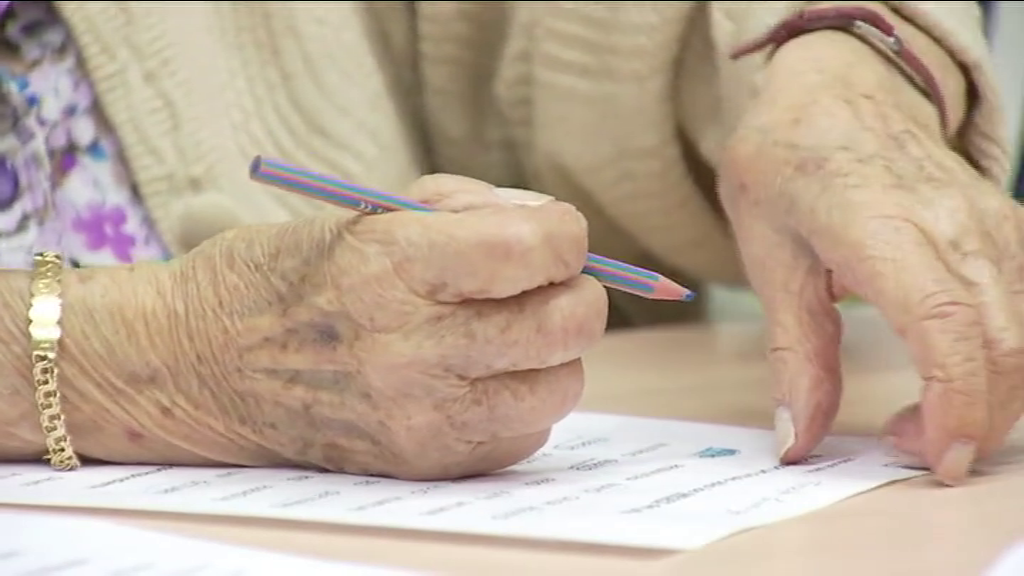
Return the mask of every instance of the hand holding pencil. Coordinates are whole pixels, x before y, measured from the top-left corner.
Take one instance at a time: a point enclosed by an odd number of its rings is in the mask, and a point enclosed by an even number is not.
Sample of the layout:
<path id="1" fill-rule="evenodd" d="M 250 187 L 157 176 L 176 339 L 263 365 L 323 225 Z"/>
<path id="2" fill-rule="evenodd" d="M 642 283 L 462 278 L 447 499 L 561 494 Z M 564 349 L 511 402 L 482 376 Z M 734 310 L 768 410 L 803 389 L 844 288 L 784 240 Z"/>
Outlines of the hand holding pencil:
<path id="1" fill-rule="evenodd" d="M 605 333 L 609 294 L 594 277 L 580 274 L 587 261 L 587 224 L 573 206 L 554 201 L 535 206 L 513 206 L 496 195 L 491 185 L 467 178 L 440 175 L 420 178 L 403 192 L 437 210 L 429 213 L 408 210 L 354 219 L 325 209 L 322 215 L 270 224 L 240 227 L 212 238 L 170 265 L 139 273 L 167 282 L 127 292 L 185 295 L 188 311 L 176 300 L 168 306 L 165 347 L 158 352 L 175 359 L 160 380 L 197 419 L 185 427 L 179 422 L 160 428 L 174 433 L 170 447 L 191 447 L 229 464 L 301 466 L 410 479 L 445 479 L 494 471 L 526 458 L 545 443 L 551 426 L 575 408 L 585 384 L 581 358 Z M 172 456 L 157 462 L 181 463 Z M 143 361 L 155 362 L 148 350 Z"/>
<path id="2" fill-rule="evenodd" d="M 400 211 L 430 212 L 435 210 L 422 202 L 383 192 L 373 190 L 282 162 L 257 156 L 250 165 L 250 177 L 256 181 L 369 215 Z M 687 301 L 694 299 L 694 292 L 652 271 L 593 254 L 588 254 L 582 273 L 592 276 L 607 287 L 651 299 L 662 300 Z"/>

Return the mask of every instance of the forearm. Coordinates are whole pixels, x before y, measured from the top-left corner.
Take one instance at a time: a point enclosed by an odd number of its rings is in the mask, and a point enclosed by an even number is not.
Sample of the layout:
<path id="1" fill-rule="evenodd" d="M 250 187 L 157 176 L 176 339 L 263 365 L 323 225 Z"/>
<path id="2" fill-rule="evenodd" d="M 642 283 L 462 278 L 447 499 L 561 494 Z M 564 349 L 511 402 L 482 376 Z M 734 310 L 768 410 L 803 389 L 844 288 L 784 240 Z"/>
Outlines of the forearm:
<path id="1" fill-rule="evenodd" d="M 811 103 L 823 95 L 842 95 L 851 98 L 885 99 L 887 105 L 933 133 L 941 136 L 941 121 L 938 109 L 899 68 L 862 39 L 841 31 L 823 30 L 797 37 L 783 45 L 774 55 L 767 70 L 764 98 L 805 98 Z M 956 62 L 942 46 L 917 27 L 903 19 L 881 2 L 831 3 L 841 5 L 857 4 L 867 6 L 880 13 L 895 26 L 904 43 L 913 50 L 935 77 L 943 95 L 950 135 L 955 134 L 964 122 L 968 103 L 967 79 Z"/>
<path id="2" fill-rule="evenodd" d="M 18 270 L 5 270 L 0 273 L 0 339 L 4 344 L 0 352 L 0 431 L 0 460 L 38 458 L 44 454 L 45 446 L 33 396 L 27 314 L 29 302 L 30 272 Z"/>
<path id="3" fill-rule="evenodd" d="M 62 276 L 62 334 L 57 361 L 58 383 L 68 432 L 79 457 L 112 461 L 140 461 L 153 457 L 174 462 L 190 459 L 182 449 L 161 439 L 168 436 L 157 431 L 167 423 L 154 421 L 161 413 L 148 398 L 160 398 L 160 390 L 146 389 L 172 380 L 166 357 L 168 325 L 156 321 L 154 312 L 165 311 L 170 303 L 159 282 L 151 281 L 151 267 L 66 270 Z M 30 271 L 0 270 L 0 339 L 4 344 L 0 358 L 0 460 L 38 460 L 46 453 L 45 441 L 34 396 L 28 322 Z"/>

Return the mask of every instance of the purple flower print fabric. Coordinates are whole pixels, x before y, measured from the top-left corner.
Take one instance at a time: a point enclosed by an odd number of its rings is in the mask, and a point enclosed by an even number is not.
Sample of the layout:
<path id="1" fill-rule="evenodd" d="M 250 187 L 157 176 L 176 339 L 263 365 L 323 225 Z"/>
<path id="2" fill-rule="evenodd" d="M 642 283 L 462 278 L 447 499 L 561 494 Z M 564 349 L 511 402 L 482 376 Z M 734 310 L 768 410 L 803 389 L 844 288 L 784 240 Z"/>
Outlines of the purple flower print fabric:
<path id="1" fill-rule="evenodd" d="M 33 252 L 44 249 L 59 249 L 73 265 L 86 266 L 116 265 L 146 260 L 167 259 L 168 253 L 152 225 L 122 159 L 116 138 L 105 120 L 68 30 L 48 1 L 0 2 L 0 192 L 0 268 L 29 268 Z"/>

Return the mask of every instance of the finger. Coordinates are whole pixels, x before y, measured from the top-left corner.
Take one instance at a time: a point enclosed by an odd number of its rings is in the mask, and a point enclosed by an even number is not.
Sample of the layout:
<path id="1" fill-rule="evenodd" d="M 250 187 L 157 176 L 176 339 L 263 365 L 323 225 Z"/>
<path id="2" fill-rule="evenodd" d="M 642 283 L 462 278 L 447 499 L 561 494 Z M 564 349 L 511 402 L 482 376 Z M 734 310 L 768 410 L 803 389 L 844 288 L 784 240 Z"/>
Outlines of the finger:
<path id="1" fill-rule="evenodd" d="M 948 391 L 927 382 L 920 402 L 903 409 L 890 420 L 886 427 L 886 433 L 899 450 L 933 464 L 937 461 L 941 469 L 933 469 L 946 484 L 960 483 L 966 478 L 974 461 L 987 455 L 1001 440 L 1012 424 L 1000 426 L 996 422 L 1006 421 L 1008 414 L 1016 410 L 1017 380 L 1021 375 L 1020 340 L 1016 312 L 1010 308 L 1009 293 L 993 268 L 983 263 L 950 263 L 958 269 L 974 306 L 981 325 L 985 386 L 987 413 L 984 421 L 978 425 L 980 430 L 976 441 L 962 441 L 953 448 L 963 454 L 957 458 L 943 457 L 939 460 L 929 459 L 929 453 L 951 450 L 948 446 L 931 446 L 937 437 L 929 426 L 941 416 L 946 407 Z M 939 436 L 940 442 L 949 440 Z"/>
<path id="2" fill-rule="evenodd" d="M 466 177 L 447 174 L 430 174 L 417 179 L 406 192 L 407 196 L 439 211 L 456 212 L 482 208 L 511 205 L 511 203 L 496 192 L 495 187 L 486 182 Z"/>
<path id="3" fill-rule="evenodd" d="M 761 227 L 748 230 L 744 243 L 747 247 L 745 258 L 752 285 L 763 305 L 767 322 L 770 365 L 773 370 L 777 404 L 775 423 L 780 461 L 787 463 L 798 462 L 809 454 L 830 431 L 840 404 L 842 383 L 839 353 L 842 328 L 840 316 L 834 305 L 829 274 L 808 249 L 789 238 Z M 764 253 L 757 253 L 761 249 L 771 250 Z"/>
<path id="4" fill-rule="evenodd" d="M 963 284 L 935 254 L 937 244 L 926 239 L 917 226 L 894 220 L 884 220 L 884 228 L 865 225 L 854 227 L 834 246 L 826 246 L 826 262 L 843 271 L 851 288 L 877 307 L 899 334 L 906 338 L 916 367 L 924 383 L 922 398 L 925 440 L 925 461 L 942 481 L 952 483 L 961 480 L 974 459 L 978 443 L 984 439 L 988 425 L 988 396 L 984 324 L 975 299 Z M 967 235 L 958 235 L 963 244 Z"/>
<path id="5" fill-rule="evenodd" d="M 456 453 L 451 458 L 430 461 L 428 466 L 420 468 L 403 468 L 388 474 L 398 479 L 414 481 L 433 480 L 449 480 L 483 475 L 497 471 L 519 463 L 535 453 L 546 444 L 552 430 L 548 429 L 513 438 L 504 438 L 486 442 L 473 443 L 466 452 Z"/>
<path id="6" fill-rule="evenodd" d="M 462 467 L 460 476 L 465 477 L 476 476 L 491 473 L 514 465 L 532 456 L 546 444 L 550 436 L 551 429 L 544 430 L 514 438 L 508 438 L 477 444 L 472 450 Z"/>
<path id="7" fill-rule="evenodd" d="M 568 415 L 580 400 L 584 387 L 584 373 L 582 360 L 576 359 L 566 363 L 545 369 L 506 373 L 476 380 L 470 383 L 464 394 L 455 399 L 447 410 L 454 420 L 453 431 L 462 439 L 479 442 L 522 436 L 547 429 Z"/>
<path id="8" fill-rule="evenodd" d="M 924 446 L 924 431 L 923 416 L 920 403 L 914 403 L 903 408 L 888 420 L 884 428 L 883 434 L 889 444 L 904 454 L 910 455 L 923 462 Z"/>
<path id="9" fill-rule="evenodd" d="M 971 290 L 978 302 L 978 309 L 985 325 L 985 349 L 987 353 L 987 378 L 989 421 L 987 432 L 977 446 L 975 457 L 979 460 L 989 455 L 1000 446 L 1024 410 L 1019 383 L 1024 375 L 1024 363 L 1021 352 L 1019 311 L 1010 306 L 1009 294 L 997 279 Z M 905 408 L 892 417 L 886 426 L 886 434 L 895 447 L 905 453 L 924 459 L 928 451 L 925 422 L 931 402 L 941 402 L 941 397 L 926 391 L 922 402 Z M 949 483 L 959 483 L 969 472 L 969 462 L 956 470 L 943 470 L 943 479 Z"/>
<path id="10" fill-rule="evenodd" d="M 989 241 L 1000 256 L 998 267 L 980 266 L 981 277 L 971 279 L 986 328 L 986 347 L 989 352 L 989 432 L 979 447 L 979 458 L 985 458 L 1001 446 L 1024 412 L 1024 228 L 1019 219 L 1020 207 L 1013 201 L 1003 195 L 991 195 L 986 218 L 990 230 Z M 986 280 L 987 274 L 995 277 Z"/>
<path id="11" fill-rule="evenodd" d="M 587 276 L 578 276 L 568 282 L 541 288 L 504 300 L 479 300 L 451 306 L 449 314 L 439 323 L 424 323 L 422 336 L 394 341 L 396 346 L 407 340 L 419 342 L 417 350 L 403 352 L 413 355 L 426 365 L 435 366 L 449 374 L 471 379 L 512 372 L 557 366 L 578 358 L 601 338 L 605 329 L 607 317 L 607 292 L 597 281 Z"/>
<path id="12" fill-rule="evenodd" d="M 978 438 L 955 438 L 951 441 L 942 435 L 943 411 L 947 409 L 947 394 L 936 386 L 927 386 L 923 392 L 920 411 L 924 435 L 919 456 L 931 465 L 937 476 L 947 484 L 958 484 L 966 479 L 975 461 L 986 456 L 999 445 L 1015 420 L 1017 411 L 1018 381 L 1024 368 L 1020 311 L 1014 309 L 1007 279 L 1016 276 L 1008 269 L 1002 273 L 987 255 L 1005 252 L 996 246 L 1006 241 L 990 233 L 981 233 L 973 237 L 958 229 L 959 234 L 944 234 L 950 239 L 939 252 L 943 262 L 964 287 L 971 298 L 982 329 L 982 348 L 985 367 L 984 376 L 985 398 L 977 400 L 983 403 L 985 410 L 977 424 Z M 1019 254 L 1016 240 L 1003 247 Z M 998 227 L 998 217 L 986 219 L 986 225 Z M 943 232 L 942 226 L 931 226 L 929 230 Z"/>
<path id="13" fill-rule="evenodd" d="M 833 303 L 826 281 L 826 271 L 816 264 L 808 263 L 804 269 L 796 272 L 788 289 L 781 287 L 773 292 L 772 312 L 766 315 L 769 328 L 769 359 L 775 376 L 778 404 L 775 422 L 780 461 L 794 464 L 806 457 L 830 431 L 839 409 L 842 392 L 841 364 L 839 354 L 842 329 L 841 318 Z"/>
<path id="14" fill-rule="evenodd" d="M 474 210 L 458 213 L 424 213 L 402 212 L 360 219 L 348 227 L 349 241 L 383 251 L 395 273 L 408 289 L 418 296 L 429 301 L 451 303 L 470 300 L 507 298 L 539 287 L 562 282 L 580 275 L 587 258 L 587 225 L 581 214 L 569 204 L 550 202 L 536 207 L 505 207 Z"/>
<path id="15" fill-rule="evenodd" d="M 997 197 L 990 217 L 986 219 L 990 229 L 995 231 L 987 241 L 1002 255 L 998 278 L 990 277 L 995 271 L 986 265 L 967 266 L 963 273 L 972 294 L 977 300 L 979 312 L 985 325 L 985 348 L 988 352 L 989 427 L 986 436 L 978 448 L 978 458 L 985 458 L 1001 445 L 1024 411 L 1024 388 L 1020 384 L 1024 378 L 1024 366 L 1021 336 L 1024 323 L 1024 268 L 1020 256 L 1024 251 L 1024 240 L 1019 231 L 1024 229 L 1024 220 L 1020 219 L 1021 209 L 1017 206 L 1008 206 L 1005 198 Z M 887 423 L 886 432 L 898 450 L 920 457 L 925 453 L 925 433 L 921 405 L 915 404 L 899 412 Z"/>
<path id="16" fill-rule="evenodd" d="M 986 353 L 987 419 L 984 432 L 978 439 L 975 458 L 984 458 L 1000 445 L 1020 414 L 1020 386 L 1024 373 L 1024 331 L 1021 324 L 1021 311 L 1015 306 L 1007 281 L 1013 274 L 1003 274 L 992 264 L 983 258 L 970 258 L 958 265 L 975 303 L 984 328 L 983 347 Z M 927 389 L 922 404 L 926 427 L 933 410 L 941 412 L 943 396 Z M 954 482 L 962 481 L 969 471 L 966 466 L 962 471 L 950 470 L 944 472 Z"/>

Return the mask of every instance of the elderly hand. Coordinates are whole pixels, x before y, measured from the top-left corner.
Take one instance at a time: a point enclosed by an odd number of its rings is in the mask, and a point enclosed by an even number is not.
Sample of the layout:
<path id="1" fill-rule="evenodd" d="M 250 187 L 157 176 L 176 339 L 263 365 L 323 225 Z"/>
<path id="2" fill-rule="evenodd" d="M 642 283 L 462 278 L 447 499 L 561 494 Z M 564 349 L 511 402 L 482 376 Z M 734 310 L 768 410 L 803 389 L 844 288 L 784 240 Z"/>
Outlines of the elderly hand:
<path id="1" fill-rule="evenodd" d="M 920 402 L 897 413 L 884 431 L 900 449 L 918 457 L 945 483 L 961 482 L 974 461 L 997 449 L 1024 410 L 1024 238 L 1020 210 L 1006 194 L 980 176 L 941 136 L 934 107 L 888 64 L 858 40 L 836 33 L 815 33 L 782 47 L 769 70 L 764 93 L 730 142 L 722 170 L 721 193 L 738 238 L 749 277 L 764 306 L 769 325 L 770 355 L 778 385 L 776 422 L 783 462 L 794 462 L 806 456 L 827 433 L 838 410 L 841 391 L 840 357 L 841 321 L 833 302 L 851 292 L 876 306 L 908 345 L 923 385 Z M 848 58 L 821 56 L 830 42 L 841 43 Z"/>
<path id="2" fill-rule="evenodd" d="M 177 379 L 161 401 L 190 416 L 176 440 L 199 454 L 215 441 L 238 447 L 230 456 L 210 455 L 211 460 L 253 465 L 291 464 L 410 479 L 438 479 L 483 473 L 506 467 L 532 454 L 545 443 L 551 427 L 573 409 L 583 390 L 582 353 L 604 334 L 607 306 L 605 290 L 592 278 L 580 275 L 587 254 L 587 228 L 583 217 L 571 206 L 556 202 L 518 207 L 500 199 L 488 184 L 449 175 L 419 179 L 408 195 L 449 212 L 397 213 L 344 220 L 336 217 L 229 231 L 191 253 L 181 262 L 176 282 L 192 309 L 188 326 L 178 326 L 180 358 L 190 359 L 189 376 Z"/>

